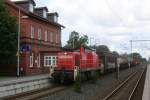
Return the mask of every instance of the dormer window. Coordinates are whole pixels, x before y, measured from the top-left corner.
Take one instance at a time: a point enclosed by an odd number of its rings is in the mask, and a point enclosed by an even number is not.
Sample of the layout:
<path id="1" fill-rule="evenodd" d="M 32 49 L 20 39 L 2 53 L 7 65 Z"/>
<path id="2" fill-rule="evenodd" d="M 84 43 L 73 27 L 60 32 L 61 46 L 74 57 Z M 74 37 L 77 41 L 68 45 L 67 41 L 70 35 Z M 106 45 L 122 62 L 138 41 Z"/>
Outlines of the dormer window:
<path id="1" fill-rule="evenodd" d="M 32 5 L 30 2 L 29 7 L 29 11 L 32 12 L 34 11 L 33 3 Z"/>
<path id="2" fill-rule="evenodd" d="M 55 14 L 54 18 L 54 22 L 58 22 L 58 18 Z"/>
<path id="3" fill-rule="evenodd" d="M 37 7 L 39 8 L 35 8 L 34 13 L 39 16 L 45 18 L 47 18 L 47 14 L 48 10 L 47 7 Z"/>
<path id="4" fill-rule="evenodd" d="M 48 18 L 49 21 L 56 22 L 57 24 L 58 20 L 58 13 L 56 12 L 52 13 L 49 13 L 47 14 Z"/>
<path id="5" fill-rule="evenodd" d="M 33 13 L 34 12 L 34 8 L 36 5 L 34 0 L 13 0 L 14 3 L 25 10 Z"/>
<path id="6" fill-rule="evenodd" d="M 46 18 L 47 18 L 47 13 L 44 9 L 43 11 L 43 17 Z"/>

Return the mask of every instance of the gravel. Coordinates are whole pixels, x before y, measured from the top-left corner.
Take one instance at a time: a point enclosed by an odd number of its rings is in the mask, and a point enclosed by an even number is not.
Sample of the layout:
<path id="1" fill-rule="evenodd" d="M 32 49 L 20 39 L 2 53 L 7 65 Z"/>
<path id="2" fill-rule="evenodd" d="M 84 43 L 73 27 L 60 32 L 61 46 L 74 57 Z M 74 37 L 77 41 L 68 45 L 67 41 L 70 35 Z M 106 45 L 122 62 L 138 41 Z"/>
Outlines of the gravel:
<path id="1" fill-rule="evenodd" d="M 105 97 L 108 93 L 120 83 L 124 80 L 133 72 L 139 68 L 137 67 L 133 67 L 135 68 L 127 69 L 120 71 L 119 80 L 116 78 L 116 73 L 113 73 L 101 76 L 99 80 L 94 84 L 93 84 L 89 82 L 83 84 L 81 89 L 82 91 L 83 92 L 79 93 L 74 92 L 73 88 L 70 88 L 55 94 L 50 95 L 39 99 L 37 100 L 94 100 L 98 98 L 96 97 L 100 98 L 100 100 Z"/>

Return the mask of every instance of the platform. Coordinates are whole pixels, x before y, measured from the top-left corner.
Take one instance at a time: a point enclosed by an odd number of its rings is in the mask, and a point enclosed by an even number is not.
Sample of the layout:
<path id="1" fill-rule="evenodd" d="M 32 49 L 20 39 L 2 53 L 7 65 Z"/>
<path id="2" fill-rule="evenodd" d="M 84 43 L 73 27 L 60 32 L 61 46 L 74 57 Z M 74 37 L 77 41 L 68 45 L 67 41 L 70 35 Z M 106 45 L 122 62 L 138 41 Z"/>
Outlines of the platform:
<path id="1" fill-rule="evenodd" d="M 150 100 L 150 64 L 148 64 L 147 69 L 146 75 L 144 88 L 143 93 L 142 100 Z"/>
<path id="2" fill-rule="evenodd" d="M 6 77 L 0 80 L 0 86 L 5 85 L 11 84 L 14 83 L 23 82 L 27 81 L 36 80 L 43 78 L 49 78 L 50 75 L 48 74 L 43 74 L 39 75 L 28 76 L 20 77 Z"/>
<path id="3" fill-rule="evenodd" d="M 46 87 L 47 86 L 51 85 L 50 80 L 50 75 L 48 74 L 42 74 L 40 75 L 29 76 L 21 77 L 12 77 L 2 78 L 0 81 L 0 98 L 3 97 L 16 94 L 25 92 L 37 89 Z"/>

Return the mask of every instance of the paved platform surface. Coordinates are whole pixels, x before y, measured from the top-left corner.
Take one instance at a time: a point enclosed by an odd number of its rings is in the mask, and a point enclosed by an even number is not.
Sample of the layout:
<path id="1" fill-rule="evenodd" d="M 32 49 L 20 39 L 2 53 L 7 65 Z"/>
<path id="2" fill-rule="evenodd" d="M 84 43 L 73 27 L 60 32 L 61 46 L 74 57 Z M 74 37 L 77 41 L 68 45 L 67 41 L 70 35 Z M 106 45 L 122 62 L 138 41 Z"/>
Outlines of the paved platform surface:
<path id="1" fill-rule="evenodd" d="M 20 77 L 6 77 L 0 80 L 0 86 L 6 85 L 18 82 L 23 82 L 27 81 L 36 80 L 43 78 L 50 78 L 50 74 L 43 74 L 39 75 L 28 76 Z"/>
<path id="2" fill-rule="evenodd" d="M 143 93 L 142 100 L 150 100 L 150 64 L 148 64 L 147 69 L 145 81 L 144 89 Z"/>

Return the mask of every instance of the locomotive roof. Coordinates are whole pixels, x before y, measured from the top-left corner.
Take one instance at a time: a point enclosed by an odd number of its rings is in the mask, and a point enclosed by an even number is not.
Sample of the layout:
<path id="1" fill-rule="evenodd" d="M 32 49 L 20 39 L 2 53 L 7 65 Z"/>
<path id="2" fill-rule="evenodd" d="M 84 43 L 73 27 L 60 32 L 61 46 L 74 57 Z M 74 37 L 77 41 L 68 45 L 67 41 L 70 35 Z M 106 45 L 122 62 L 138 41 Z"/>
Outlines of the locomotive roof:
<path id="1" fill-rule="evenodd" d="M 76 51 L 80 51 L 80 47 L 76 47 L 78 48 L 62 48 L 63 51 L 73 52 Z M 95 51 L 95 50 L 91 48 L 86 46 L 81 46 L 84 47 L 85 51 Z"/>

